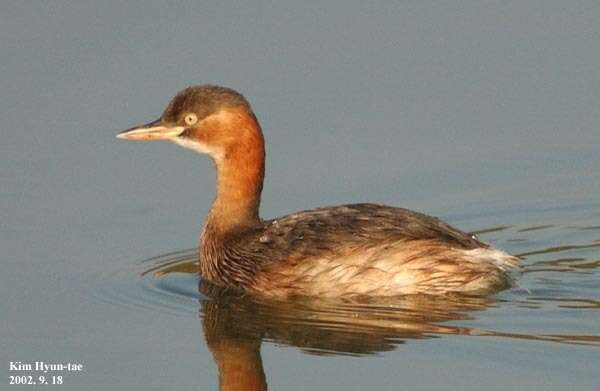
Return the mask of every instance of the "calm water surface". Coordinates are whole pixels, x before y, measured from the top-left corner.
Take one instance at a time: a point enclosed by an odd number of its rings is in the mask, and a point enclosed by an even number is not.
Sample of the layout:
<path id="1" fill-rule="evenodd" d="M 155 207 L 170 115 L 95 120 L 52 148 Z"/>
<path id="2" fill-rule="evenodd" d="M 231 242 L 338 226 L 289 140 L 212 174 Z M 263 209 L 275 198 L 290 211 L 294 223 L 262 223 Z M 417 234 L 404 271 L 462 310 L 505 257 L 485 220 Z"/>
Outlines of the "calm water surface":
<path id="1" fill-rule="evenodd" d="M 288 1 L 218 2 L 182 1 L 174 4 L 151 0 L 142 2 L 1 2 L 0 7 L 0 268 L 0 390 L 8 389 L 9 362 L 83 363 L 83 373 L 65 373 L 61 390 L 214 390 L 227 385 L 282 390 L 594 390 L 600 380 L 600 2 L 547 0 L 432 2 L 369 2 L 354 0 L 314 3 Z M 195 250 L 199 231 L 214 195 L 214 171 L 209 160 L 171 145 L 126 143 L 113 138 L 119 130 L 156 119 L 172 95 L 187 84 L 219 83 L 245 93 L 265 131 L 268 162 L 261 214 L 267 218 L 319 206 L 367 201 L 405 207 L 436 215 L 466 231 L 479 232 L 483 240 L 523 258 L 524 270 L 515 288 L 487 298 L 409 298 L 379 302 L 265 302 L 217 290 L 197 279 Z M 39 389 L 43 387 L 10 386 L 9 390 Z"/>

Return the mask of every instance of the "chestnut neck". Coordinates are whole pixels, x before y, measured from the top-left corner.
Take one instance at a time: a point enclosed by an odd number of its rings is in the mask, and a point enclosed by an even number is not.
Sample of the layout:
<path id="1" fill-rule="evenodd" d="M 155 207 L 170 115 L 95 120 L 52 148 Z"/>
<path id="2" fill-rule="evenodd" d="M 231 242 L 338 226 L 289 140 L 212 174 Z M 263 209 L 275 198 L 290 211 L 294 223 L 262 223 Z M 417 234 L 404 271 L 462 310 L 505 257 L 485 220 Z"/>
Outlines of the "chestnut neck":
<path id="1" fill-rule="evenodd" d="M 264 140 L 260 126 L 251 112 L 228 124 L 233 127 L 237 136 L 235 142 L 229 143 L 215 159 L 217 171 L 217 185 L 216 198 L 211 208 L 207 221 L 206 228 L 222 234 L 243 230 L 255 226 L 260 222 L 259 213 L 260 198 L 263 184 L 265 156 Z"/>

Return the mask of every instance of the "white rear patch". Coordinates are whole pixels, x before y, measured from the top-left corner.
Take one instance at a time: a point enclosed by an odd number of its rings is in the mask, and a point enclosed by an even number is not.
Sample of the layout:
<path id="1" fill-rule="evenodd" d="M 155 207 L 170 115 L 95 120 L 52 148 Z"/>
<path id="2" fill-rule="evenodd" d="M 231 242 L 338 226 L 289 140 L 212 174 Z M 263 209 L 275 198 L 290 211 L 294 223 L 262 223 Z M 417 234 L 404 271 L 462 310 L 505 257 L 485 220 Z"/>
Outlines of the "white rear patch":
<path id="1" fill-rule="evenodd" d="M 509 254 L 499 250 L 488 248 L 478 248 L 474 249 L 465 251 L 466 254 L 470 257 L 484 261 L 490 261 L 496 265 L 500 269 L 504 271 L 510 271 L 519 268 L 519 259 Z"/>

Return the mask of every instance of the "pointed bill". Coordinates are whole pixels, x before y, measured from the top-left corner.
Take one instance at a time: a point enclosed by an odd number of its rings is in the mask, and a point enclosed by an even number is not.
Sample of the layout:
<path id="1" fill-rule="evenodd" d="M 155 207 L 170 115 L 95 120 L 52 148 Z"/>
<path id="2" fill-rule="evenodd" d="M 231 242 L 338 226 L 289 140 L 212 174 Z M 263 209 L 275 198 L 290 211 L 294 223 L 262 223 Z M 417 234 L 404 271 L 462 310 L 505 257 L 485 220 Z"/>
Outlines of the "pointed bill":
<path id="1" fill-rule="evenodd" d="M 186 128 L 182 126 L 169 127 L 162 124 L 160 119 L 150 123 L 125 130 L 117 134 L 116 137 L 122 139 L 138 141 L 165 140 L 171 139 L 180 135 Z"/>

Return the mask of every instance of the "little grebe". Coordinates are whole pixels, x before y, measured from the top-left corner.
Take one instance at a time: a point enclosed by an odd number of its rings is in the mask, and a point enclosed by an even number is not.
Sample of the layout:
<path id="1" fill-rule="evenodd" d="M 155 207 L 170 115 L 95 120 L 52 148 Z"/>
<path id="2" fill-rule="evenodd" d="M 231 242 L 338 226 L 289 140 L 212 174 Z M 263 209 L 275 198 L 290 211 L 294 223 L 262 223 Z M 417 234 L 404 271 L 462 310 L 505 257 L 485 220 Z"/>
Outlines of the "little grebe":
<path id="1" fill-rule="evenodd" d="M 518 259 L 481 242 L 475 236 L 456 229 L 436 218 L 405 209 L 373 204 L 353 204 L 302 211 L 269 221 L 261 220 L 258 214 L 264 175 L 265 149 L 261 128 L 247 100 L 234 90 L 212 85 L 203 85 L 185 88 L 173 98 L 159 119 L 148 124 L 123 131 L 116 137 L 131 140 L 167 140 L 211 156 L 217 167 L 217 195 L 206 221 L 200 240 L 200 273 L 202 277 L 218 285 L 238 288 L 251 293 L 280 298 L 295 296 L 341 297 L 346 296 L 391 296 L 409 294 L 441 294 L 454 292 L 485 294 L 508 287 L 511 281 L 508 272 L 518 266 Z"/>

